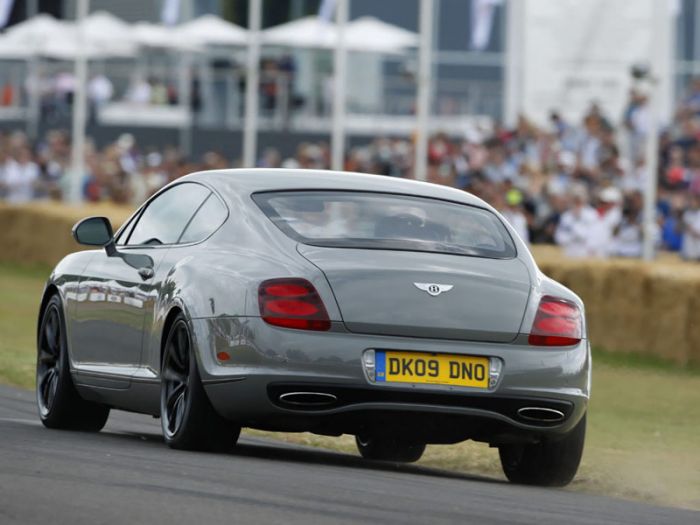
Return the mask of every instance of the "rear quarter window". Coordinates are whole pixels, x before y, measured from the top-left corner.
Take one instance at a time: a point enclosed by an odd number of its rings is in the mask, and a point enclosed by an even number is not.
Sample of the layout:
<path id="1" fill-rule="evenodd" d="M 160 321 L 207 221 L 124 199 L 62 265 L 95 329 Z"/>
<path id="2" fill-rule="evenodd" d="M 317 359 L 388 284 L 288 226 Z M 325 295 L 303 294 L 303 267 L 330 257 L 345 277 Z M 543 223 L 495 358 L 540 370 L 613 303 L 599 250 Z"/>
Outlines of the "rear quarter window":
<path id="1" fill-rule="evenodd" d="M 430 198 L 382 193 L 346 191 L 286 191 L 282 192 L 266 192 L 253 194 L 253 200 L 274 224 L 292 239 L 308 245 L 328 247 L 416 251 L 493 258 L 513 258 L 516 254 L 514 243 L 503 223 L 494 213 L 484 208 Z"/>
<path id="2" fill-rule="evenodd" d="M 226 219 L 227 215 L 227 209 L 215 194 L 211 193 L 206 200 L 197 211 L 194 216 L 186 227 L 178 242 L 179 244 L 196 242 L 204 240 L 220 227 Z"/>

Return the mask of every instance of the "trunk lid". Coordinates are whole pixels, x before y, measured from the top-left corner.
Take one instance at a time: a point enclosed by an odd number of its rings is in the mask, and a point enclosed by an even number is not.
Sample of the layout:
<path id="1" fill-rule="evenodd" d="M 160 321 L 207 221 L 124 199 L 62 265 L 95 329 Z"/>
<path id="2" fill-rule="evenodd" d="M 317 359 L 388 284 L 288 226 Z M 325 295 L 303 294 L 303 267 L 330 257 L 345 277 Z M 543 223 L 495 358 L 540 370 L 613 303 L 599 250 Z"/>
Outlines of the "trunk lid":
<path id="1" fill-rule="evenodd" d="M 492 259 L 444 254 L 400 251 L 317 247 L 299 244 L 298 251 L 324 273 L 335 295 L 344 323 L 350 332 L 384 335 L 466 340 L 504 343 L 512 341 L 519 333 L 530 291 L 530 277 L 526 266 L 518 259 Z M 447 285 L 440 290 L 430 285 Z"/>

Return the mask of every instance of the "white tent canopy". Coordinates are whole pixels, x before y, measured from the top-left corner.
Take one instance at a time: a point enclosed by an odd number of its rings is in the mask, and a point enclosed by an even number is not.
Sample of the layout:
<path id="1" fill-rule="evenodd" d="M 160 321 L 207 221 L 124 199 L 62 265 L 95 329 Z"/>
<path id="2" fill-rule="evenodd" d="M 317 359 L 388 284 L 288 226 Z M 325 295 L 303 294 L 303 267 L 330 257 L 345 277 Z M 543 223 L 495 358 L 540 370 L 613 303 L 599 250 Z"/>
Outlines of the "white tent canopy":
<path id="1" fill-rule="evenodd" d="M 132 26 L 132 39 L 140 46 L 145 47 L 167 49 L 172 49 L 184 51 L 196 51 L 201 50 L 201 47 L 195 43 L 179 38 L 175 28 L 147 22 L 138 22 Z"/>
<path id="2" fill-rule="evenodd" d="M 38 39 L 43 39 L 49 37 L 57 31 L 61 29 L 64 23 L 47 14 L 39 14 L 31 19 L 23 21 L 7 29 L 5 35 L 29 45 L 33 44 Z"/>
<path id="3" fill-rule="evenodd" d="M 403 52 L 407 48 L 418 47 L 419 39 L 418 34 L 402 28 L 382 21 L 374 17 L 366 16 L 354 20 L 348 24 L 346 31 L 346 37 L 349 49 L 360 51 L 391 53 Z"/>
<path id="4" fill-rule="evenodd" d="M 31 50 L 24 45 L 11 38 L 6 35 L 0 35 L 0 59 L 20 59 L 24 60 L 30 58 L 32 54 Z"/>
<path id="5" fill-rule="evenodd" d="M 248 34 L 247 30 L 213 15 L 205 15 L 176 27 L 170 27 L 144 22 L 129 24 L 105 11 L 98 11 L 86 17 L 84 24 L 84 43 L 80 43 L 78 25 L 72 21 L 62 21 L 45 14 L 38 15 L 9 29 L 5 35 L 0 37 L 0 57 L 11 58 L 27 58 L 33 56 L 41 56 L 63 59 L 72 59 L 82 50 L 89 58 L 124 57 L 135 56 L 139 47 L 197 51 L 209 45 L 247 46 Z M 362 17 L 348 23 L 345 34 L 346 48 L 350 51 L 369 52 L 387 54 L 401 54 L 408 48 L 417 47 L 418 34 L 371 17 Z M 309 16 L 261 31 L 261 42 L 266 45 L 300 48 L 333 49 L 338 41 L 338 32 L 335 24 L 313 16 Z"/>
<path id="6" fill-rule="evenodd" d="M 53 40 L 58 40 L 64 37 L 66 33 L 66 24 L 46 14 L 41 14 L 29 19 L 9 28 L 0 41 L 2 45 L 0 48 L 0 53 L 5 54 L 5 52 L 15 48 L 24 48 L 23 56 L 32 56 L 40 54 L 47 47 L 49 42 Z"/>
<path id="7" fill-rule="evenodd" d="M 131 26 L 127 23 L 115 16 L 103 11 L 98 11 L 87 16 L 82 23 L 83 36 L 80 35 L 81 26 L 74 22 L 61 22 L 65 28 L 62 37 L 50 39 L 41 54 L 49 57 L 68 60 L 72 60 L 82 51 L 90 58 L 97 58 L 118 57 L 127 58 L 135 56 L 137 52 L 137 46 L 131 36 Z"/>
<path id="8" fill-rule="evenodd" d="M 216 17 L 205 16 L 174 28 L 143 22 L 132 25 L 104 11 L 98 11 L 85 17 L 83 41 L 80 35 L 78 23 L 71 21 L 57 20 L 49 15 L 41 14 L 8 29 L 4 35 L 0 35 L 0 58 L 27 59 L 36 56 L 68 60 L 74 59 L 80 51 L 90 58 L 125 57 L 136 57 L 139 47 L 171 49 L 182 51 L 200 51 L 203 46 L 209 44 L 244 45 L 247 38 L 245 30 Z"/>
<path id="9" fill-rule="evenodd" d="M 385 22 L 373 17 L 361 17 L 349 23 L 346 28 L 345 40 L 347 50 L 354 51 L 393 54 L 405 52 L 407 48 L 418 46 L 418 35 L 412 32 Z M 332 49 L 336 46 L 338 35 L 337 29 L 334 23 L 327 22 L 316 16 L 309 16 L 270 28 L 262 32 L 262 42 L 267 45 L 307 48 Z"/>
<path id="10" fill-rule="evenodd" d="M 261 43 L 268 45 L 272 45 L 290 47 L 313 48 L 318 48 L 329 49 L 333 48 L 337 39 L 337 32 L 334 24 L 326 22 L 315 16 L 308 16 L 261 31 Z"/>
<path id="11" fill-rule="evenodd" d="M 41 56 L 60 59 L 73 59 L 80 51 L 90 58 L 101 58 L 113 56 L 122 57 L 130 57 L 135 55 L 137 50 L 129 35 L 131 26 L 112 15 L 102 12 L 97 12 L 84 19 L 84 41 L 81 41 L 78 25 L 71 21 L 59 21 L 48 15 L 41 14 L 10 28 L 0 40 L 0 56 L 6 57 L 27 58 L 34 56 Z"/>
<path id="12" fill-rule="evenodd" d="M 85 38 L 88 44 L 100 49 L 103 53 L 115 56 L 132 56 L 136 54 L 136 44 L 133 39 L 132 34 L 132 26 L 126 22 L 115 16 L 104 11 L 98 11 L 87 16 L 84 23 Z M 78 26 L 74 26 L 76 31 Z"/>
<path id="13" fill-rule="evenodd" d="M 226 45 L 243 46 L 247 44 L 247 30 L 239 26 L 224 20 L 217 16 L 213 15 L 203 15 L 203 16 L 185 23 L 175 28 L 174 31 L 178 39 L 182 39 L 197 45 Z"/>
<path id="14" fill-rule="evenodd" d="M 138 45 L 146 47 L 164 47 L 162 48 L 172 47 L 176 40 L 172 28 L 147 22 L 137 22 L 132 29 L 132 37 Z"/>

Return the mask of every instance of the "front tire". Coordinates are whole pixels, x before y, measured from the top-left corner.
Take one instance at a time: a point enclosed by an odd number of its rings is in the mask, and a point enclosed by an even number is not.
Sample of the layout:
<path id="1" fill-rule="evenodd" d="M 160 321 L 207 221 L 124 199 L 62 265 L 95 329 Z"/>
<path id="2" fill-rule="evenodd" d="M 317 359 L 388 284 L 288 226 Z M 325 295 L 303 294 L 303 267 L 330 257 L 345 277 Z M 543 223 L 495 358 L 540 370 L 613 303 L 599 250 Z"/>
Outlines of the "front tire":
<path id="1" fill-rule="evenodd" d="M 386 461 L 411 463 L 419 460 L 425 450 L 426 444 L 400 438 L 386 436 L 356 435 L 356 444 L 359 452 L 364 459 Z"/>
<path id="2" fill-rule="evenodd" d="M 544 440 L 536 444 L 514 445 L 506 445 L 499 447 L 499 454 L 503 470 L 506 476 L 511 482 L 528 485 L 549 486 L 564 486 L 569 484 L 573 479 L 578 469 L 584 448 L 586 425 L 586 414 L 578 423 L 565 437 L 554 440 Z"/>
<path id="3" fill-rule="evenodd" d="M 215 412 L 202 385 L 192 344 L 188 325 L 184 316 L 180 313 L 173 323 L 167 336 L 162 365 L 161 394 L 161 425 L 166 444 L 172 448 L 186 450 L 225 451 L 234 447 L 240 434 L 240 427 L 225 419 Z"/>
<path id="4" fill-rule="evenodd" d="M 111 409 L 107 406 L 82 399 L 76 390 L 71 377 L 62 305 L 59 295 L 54 295 L 49 301 L 42 314 L 37 343 L 36 391 L 38 410 L 41 421 L 46 428 L 96 432 L 100 431 L 106 423 Z"/>

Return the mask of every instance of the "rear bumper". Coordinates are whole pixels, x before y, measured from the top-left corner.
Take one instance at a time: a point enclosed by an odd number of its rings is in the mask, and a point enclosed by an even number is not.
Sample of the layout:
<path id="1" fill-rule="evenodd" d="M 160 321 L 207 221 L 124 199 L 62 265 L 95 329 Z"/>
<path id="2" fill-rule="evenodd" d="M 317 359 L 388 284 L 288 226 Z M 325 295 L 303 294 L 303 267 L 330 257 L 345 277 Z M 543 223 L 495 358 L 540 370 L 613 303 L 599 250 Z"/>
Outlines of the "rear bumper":
<path id="1" fill-rule="evenodd" d="M 371 425 L 407 427 L 406 431 L 423 432 L 429 442 L 451 442 L 471 438 L 489 442 L 567 432 L 578 422 L 587 409 L 590 384 L 590 353 L 587 340 L 574 347 L 553 349 L 514 344 L 477 343 L 445 340 L 364 335 L 345 332 L 340 326 L 329 332 L 307 332 L 273 327 L 254 317 L 196 319 L 192 321 L 193 335 L 198 352 L 203 383 L 216 411 L 247 426 L 277 430 L 310 431 L 332 434 L 355 433 Z M 484 356 L 501 360 L 502 368 L 497 384 L 488 390 L 456 386 L 374 383 L 368 377 L 361 358 L 367 349 L 383 349 Z M 329 403 L 302 405 L 286 402 L 279 398 L 290 392 L 317 392 L 329 395 Z M 522 416 L 521 408 L 540 407 L 561 413 L 563 417 L 548 421 L 538 421 Z M 223 364 L 216 357 L 216 352 L 226 351 L 231 358 Z"/>

